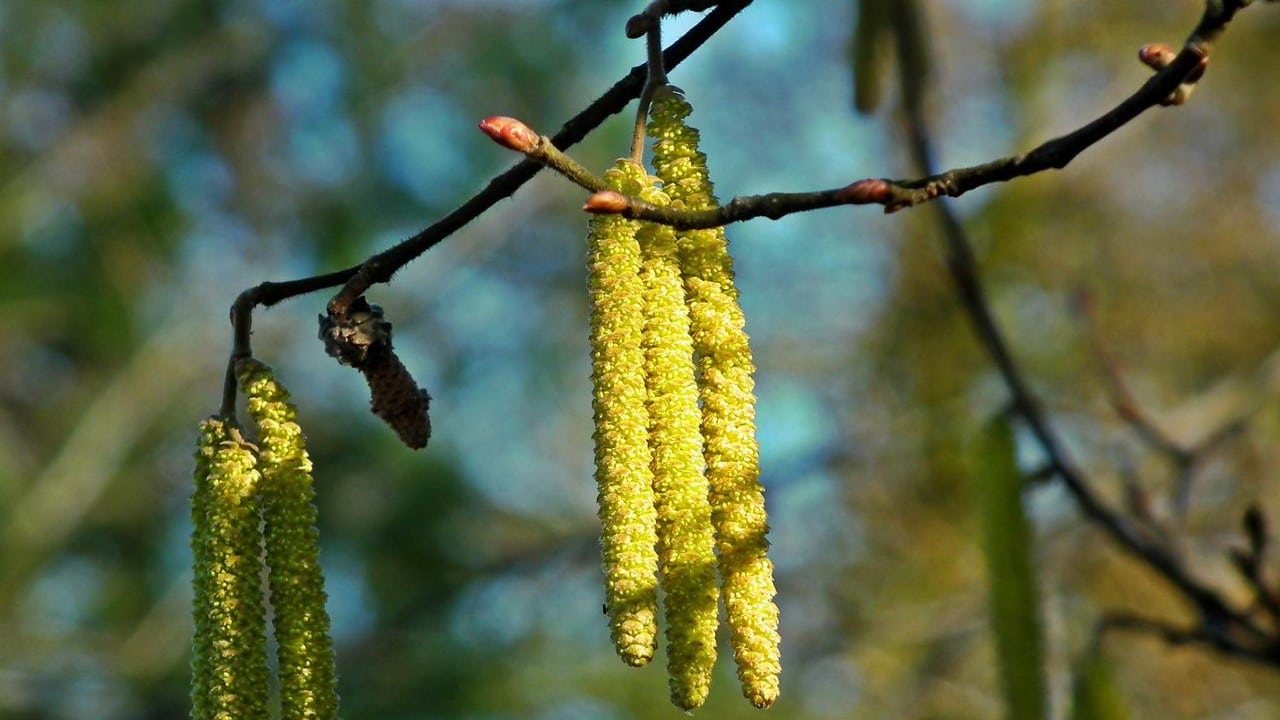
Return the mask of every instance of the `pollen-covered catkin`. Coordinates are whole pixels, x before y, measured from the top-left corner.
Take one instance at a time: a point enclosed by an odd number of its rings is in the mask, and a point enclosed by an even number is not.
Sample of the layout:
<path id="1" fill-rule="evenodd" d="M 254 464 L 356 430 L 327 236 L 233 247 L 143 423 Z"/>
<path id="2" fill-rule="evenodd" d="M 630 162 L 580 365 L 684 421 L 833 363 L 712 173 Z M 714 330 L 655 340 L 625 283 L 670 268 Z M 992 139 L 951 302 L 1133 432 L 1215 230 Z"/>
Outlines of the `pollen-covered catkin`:
<path id="1" fill-rule="evenodd" d="M 261 592 L 262 559 L 258 489 L 260 478 L 252 448 L 241 439 L 238 430 L 215 417 L 201 423 L 196 455 L 192 517 L 194 636 L 192 670 L 192 720 L 217 720 L 267 717 L 268 677 L 266 658 L 265 614 Z"/>
<path id="2" fill-rule="evenodd" d="M 317 520 L 311 464 L 288 392 L 277 382 L 271 368 L 255 360 L 242 361 L 237 368 L 238 380 L 247 397 L 247 408 L 258 429 L 265 544 L 281 690 L 281 716 L 283 720 L 336 720 L 338 713 L 335 667 L 323 575 L 319 562 Z"/>
<path id="3" fill-rule="evenodd" d="M 658 520 L 659 576 L 664 590 L 669 683 L 673 703 L 687 711 L 701 706 L 708 695 L 716 656 L 717 600 L 714 541 L 702 451 L 702 438 L 688 313 L 677 254 L 675 233 L 668 227 L 643 222 L 637 235 L 642 253 L 641 276 L 644 282 L 645 314 L 644 344 L 653 471 Z M 630 166 L 636 186 L 628 190 L 654 205 L 666 205 L 669 199 L 637 165 Z"/>
<path id="4" fill-rule="evenodd" d="M 723 228 L 679 232 L 677 241 L 690 314 L 693 347 L 697 357 L 699 391 L 702 404 L 702 431 L 719 565 L 738 673 L 745 695 L 756 707 L 768 707 L 779 694 L 780 644 L 772 565 L 767 556 L 768 530 L 755 435 L 753 365 L 742 312 L 737 300 L 732 262 Z M 692 108 L 676 88 L 659 88 L 653 99 L 648 133 L 654 138 L 653 163 L 674 208 L 707 209 L 717 205 L 697 131 L 684 123 Z"/>
<path id="5" fill-rule="evenodd" d="M 599 216 L 591 218 L 587 258 L 596 473 L 605 589 L 605 605 L 616 650 L 626 664 L 639 667 L 652 660 L 657 633 L 656 516 L 653 491 L 643 352 L 644 308 L 643 285 L 639 275 L 641 259 L 636 235 L 637 223 L 617 216 Z M 607 171 L 605 178 L 612 188 L 623 192 L 635 183 L 621 167 Z"/>

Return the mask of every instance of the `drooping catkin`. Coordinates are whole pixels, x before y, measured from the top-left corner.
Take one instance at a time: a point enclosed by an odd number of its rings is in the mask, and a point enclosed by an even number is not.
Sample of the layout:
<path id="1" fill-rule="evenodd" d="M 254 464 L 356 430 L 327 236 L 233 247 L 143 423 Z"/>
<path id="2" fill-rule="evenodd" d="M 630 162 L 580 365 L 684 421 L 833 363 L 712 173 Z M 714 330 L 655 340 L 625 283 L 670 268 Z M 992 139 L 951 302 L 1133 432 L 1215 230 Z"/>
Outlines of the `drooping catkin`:
<path id="1" fill-rule="evenodd" d="M 605 576 L 605 604 L 615 649 L 626 664 L 640 667 L 652 659 L 657 634 L 656 517 L 653 491 L 643 352 L 644 308 L 643 286 L 639 274 L 641 259 L 636 236 L 637 223 L 617 216 L 596 216 L 591 219 L 587 257 L 595 452 L 603 568 Z M 604 179 L 620 192 L 634 184 L 620 167 L 609 170 Z"/>
<path id="2" fill-rule="evenodd" d="M 689 317 L 677 254 L 675 234 L 670 228 L 643 222 L 637 235 L 642 253 L 641 277 L 644 283 L 645 315 L 644 347 L 655 499 L 657 507 L 659 572 L 664 593 L 669 680 L 672 702 L 686 711 L 701 706 L 708 695 L 716 656 L 717 600 L 714 541 L 702 451 L 702 440 Z M 667 205 L 668 198 L 638 166 L 630 165 L 633 192 L 652 204 Z"/>
<path id="3" fill-rule="evenodd" d="M 723 228 L 680 232 L 677 241 L 690 314 L 693 347 L 697 356 L 699 389 L 702 405 L 702 428 L 719 565 L 733 647 L 744 694 L 757 708 L 770 706 L 779 695 L 780 643 L 772 564 L 767 556 L 768 530 L 755 435 L 753 365 L 742 312 L 737 300 L 732 262 Z M 659 88 L 653 99 L 648 133 L 654 138 L 653 164 L 674 207 L 703 210 L 717 205 L 704 154 L 698 150 L 699 133 L 684 123 L 692 108 L 676 88 Z"/>
<path id="4" fill-rule="evenodd" d="M 238 430 L 216 417 L 202 422 L 197 447 L 192 504 L 193 600 L 194 633 L 192 671 L 192 720 L 220 720 L 267 717 L 268 680 L 264 610 L 261 590 L 262 560 L 258 488 L 261 479 L 252 449 L 240 436 Z"/>
<path id="5" fill-rule="evenodd" d="M 323 575 L 319 562 L 317 520 L 311 464 L 302 432 L 296 421 L 296 408 L 288 401 L 289 393 L 277 382 L 271 368 L 255 360 L 242 361 L 237 368 L 239 382 L 247 397 L 247 410 L 257 424 L 266 556 L 281 689 L 281 716 L 283 720 L 335 720 L 338 714 L 334 653 L 330 636 Z"/>

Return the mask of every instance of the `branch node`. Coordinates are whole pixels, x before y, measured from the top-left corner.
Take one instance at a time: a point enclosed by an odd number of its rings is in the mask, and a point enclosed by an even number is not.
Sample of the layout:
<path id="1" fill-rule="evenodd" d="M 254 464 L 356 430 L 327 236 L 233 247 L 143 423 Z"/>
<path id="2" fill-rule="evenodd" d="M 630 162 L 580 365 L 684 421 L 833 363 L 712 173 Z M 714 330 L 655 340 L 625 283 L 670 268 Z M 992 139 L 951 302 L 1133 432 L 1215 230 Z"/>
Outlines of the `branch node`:
<path id="1" fill-rule="evenodd" d="M 846 204 L 884 204 L 890 201 L 894 194 L 890 182 L 883 179 L 864 179 L 852 183 L 837 191 L 836 196 L 837 200 Z"/>

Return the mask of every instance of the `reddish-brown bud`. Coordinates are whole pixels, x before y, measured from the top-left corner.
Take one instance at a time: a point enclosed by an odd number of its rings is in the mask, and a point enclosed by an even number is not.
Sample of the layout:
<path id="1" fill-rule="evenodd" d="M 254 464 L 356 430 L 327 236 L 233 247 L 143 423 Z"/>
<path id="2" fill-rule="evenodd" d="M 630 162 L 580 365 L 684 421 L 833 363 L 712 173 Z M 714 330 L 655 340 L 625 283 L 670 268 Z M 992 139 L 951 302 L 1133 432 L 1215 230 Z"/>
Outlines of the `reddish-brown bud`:
<path id="1" fill-rule="evenodd" d="M 503 146 L 522 153 L 528 153 L 537 147 L 540 141 L 539 135 L 518 119 L 501 116 L 494 116 L 481 121 L 478 126 L 483 131 L 493 140 Z"/>
<path id="2" fill-rule="evenodd" d="M 604 190 L 595 193 L 589 197 L 583 207 L 585 211 L 597 214 L 621 214 L 628 208 L 629 202 L 626 196 L 611 190 Z"/>
<path id="3" fill-rule="evenodd" d="M 837 191 L 836 198 L 845 204 L 883 204 L 888 202 L 893 195 L 890 183 L 882 179 L 865 179 L 853 183 Z"/>
<path id="4" fill-rule="evenodd" d="M 1163 69 L 1169 65 L 1173 61 L 1177 54 L 1167 45 L 1162 43 L 1154 43 L 1142 46 L 1138 53 L 1138 59 L 1152 69 L 1158 71 Z"/>

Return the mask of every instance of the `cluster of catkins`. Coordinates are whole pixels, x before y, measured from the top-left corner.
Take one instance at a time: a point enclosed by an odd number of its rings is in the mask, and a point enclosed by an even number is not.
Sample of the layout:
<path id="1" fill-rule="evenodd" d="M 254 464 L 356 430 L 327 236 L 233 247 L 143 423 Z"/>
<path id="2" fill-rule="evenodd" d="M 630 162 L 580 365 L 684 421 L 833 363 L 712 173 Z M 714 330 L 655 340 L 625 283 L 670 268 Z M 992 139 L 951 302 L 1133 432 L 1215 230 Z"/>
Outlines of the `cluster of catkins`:
<path id="1" fill-rule="evenodd" d="M 237 376 L 258 431 L 257 445 L 247 442 L 233 422 L 213 416 L 202 423 L 197 447 L 192 504 L 194 572 L 193 720 L 227 720 L 269 717 L 266 618 L 262 579 L 265 564 L 277 651 L 283 720 L 336 720 L 338 709 L 334 660 L 318 552 L 312 469 L 294 408 L 270 368 L 252 359 L 239 362 Z"/>
<path id="2" fill-rule="evenodd" d="M 629 665 L 642 666 L 653 658 L 657 631 L 657 585 L 663 589 L 670 688 L 674 704 L 686 710 L 701 706 L 707 697 L 715 660 L 719 594 L 722 590 L 743 694 L 757 707 L 769 707 L 779 694 L 780 651 L 772 565 L 767 556 L 767 526 L 755 435 L 753 365 L 723 229 L 684 231 L 607 214 L 591 220 L 588 255 L 595 450 L 607 614 L 617 652 Z M 654 178 L 631 160 L 621 160 L 604 176 L 611 189 L 656 205 L 695 210 L 716 206 L 697 132 L 684 123 L 692 109 L 677 89 L 666 85 L 653 95 L 648 133 L 653 139 Z"/>

